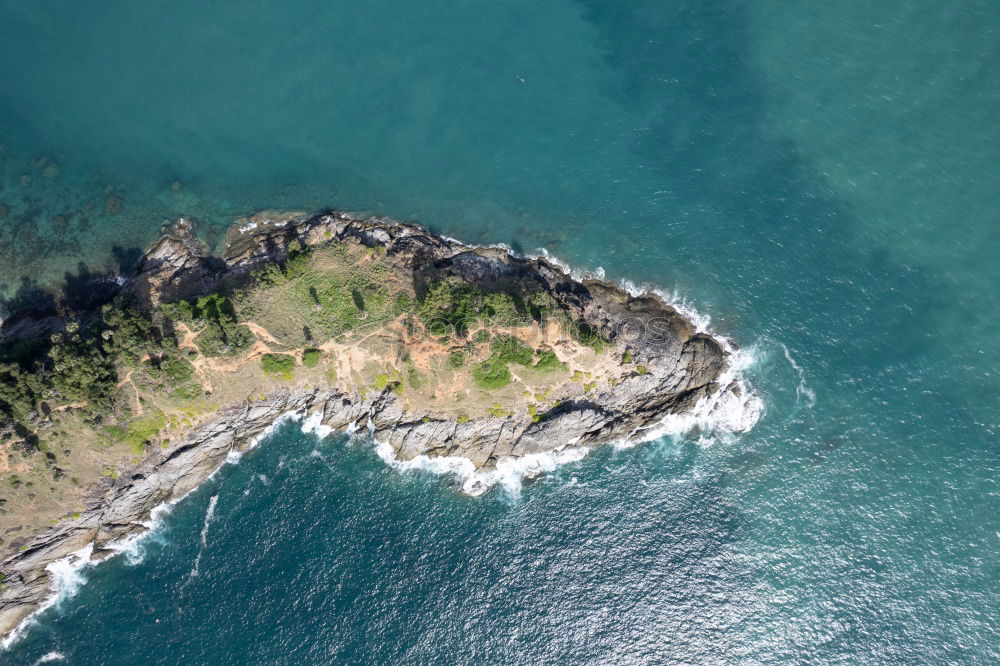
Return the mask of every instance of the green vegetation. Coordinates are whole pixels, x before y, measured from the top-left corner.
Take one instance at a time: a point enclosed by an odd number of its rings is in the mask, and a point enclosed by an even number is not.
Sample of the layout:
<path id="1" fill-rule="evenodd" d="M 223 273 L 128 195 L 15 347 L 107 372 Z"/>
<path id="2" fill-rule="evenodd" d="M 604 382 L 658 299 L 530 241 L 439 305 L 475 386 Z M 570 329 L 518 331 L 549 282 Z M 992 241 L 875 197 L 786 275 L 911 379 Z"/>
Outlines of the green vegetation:
<path id="1" fill-rule="evenodd" d="M 155 437 L 166 425 L 167 420 L 165 415 L 161 412 L 153 414 L 136 419 L 126 426 L 115 425 L 105 427 L 104 432 L 112 441 L 127 444 L 136 455 L 141 455 L 145 450 L 151 439 Z"/>
<path id="2" fill-rule="evenodd" d="M 184 300 L 162 306 L 163 313 L 169 318 L 181 321 L 194 329 L 202 329 L 195 342 L 201 352 L 209 356 L 216 356 L 237 354 L 249 348 L 253 341 L 253 337 L 247 328 L 239 325 L 235 308 L 231 299 L 223 293 L 213 293 L 193 301 Z"/>
<path id="3" fill-rule="evenodd" d="M 510 383 L 511 379 L 511 375 L 506 363 L 496 356 L 491 357 L 475 366 L 472 370 L 472 375 L 476 384 L 482 388 L 490 390 L 501 388 Z"/>
<path id="4" fill-rule="evenodd" d="M 381 373 L 375 376 L 374 385 L 375 390 L 380 391 L 386 389 L 389 383 L 389 375 L 386 373 Z"/>
<path id="5" fill-rule="evenodd" d="M 194 374 L 194 369 L 190 362 L 183 358 L 178 356 L 169 356 L 160 362 L 158 369 L 166 381 L 173 385 L 181 384 L 191 379 Z"/>
<path id="6" fill-rule="evenodd" d="M 636 367 L 636 371 L 640 376 L 645 375 L 649 373 L 649 371 L 647 367 L 643 365 L 637 365 Z"/>
<path id="7" fill-rule="evenodd" d="M 462 413 L 458 415 L 456 420 L 458 424 L 462 424 L 468 422 L 470 419 L 468 415 L 463 413 Z"/>
<path id="8" fill-rule="evenodd" d="M 189 384 L 173 389 L 170 393 L 170 397 L 176 400 L 180 400 L 184 401 L 191 400 L 198 397 L 202 394 L 202 390 L 197 384 Z"/>
<path id="9" fill-rule="evenodd" d="M 0 417 L 3 439 L 17 438 L 25 450 L 38 448 L 37 427 L 47 418 L 49 410 L 62 404 L 75 404 L 88 422 L 98 423 L 115 411 L 116 381 L 114 358 L 108 349 L 122 354 L 131 361 L 138 360 L 139 349 L 145 349 L 145 344 L 132 344 L 127 333 L 118 334 L 117 319 L 109 324 L 102 320 L 88 329 L 82 329 L 76 321 L 67 322 L 64 331 L 30 344 L 4 345 L 0 356 L 8 360 L 0 363 Z"/>
<path id="10" fill-rule="evenodd" d="M 505 363 L 512 362 L 527 366 L 531 365 L 533 358 L 533 349 L 515 337 L 510 335 L 501 335 L 494 339 L 491 344 L 491 349 L 495 357 Z"/>
<path id="11" fill-rule="evenodd" d="M 111 397 L 115 391 L 116 374 L 108 357 L 101 347 L 95 345 L 86 337 L 80 333 L 79 325 L 74 322 L 67 325 L 65 334 L 56 334 L 51 337 L 52 344 L 48 354 L 51 362 L 48 386 L 60 395 L 71 401 L 88 403 L 89 407 L 98 413 L 108 411 L 111 406 Z"/>
<path id="12" fill-rule="evenodd" d="M 463 338 L 477 321 L 489 326 L 509 326 L 524 325 L 534 321 L 542 321 L 555 306 L 554 300 L 543 292 L 532 293 L 526 298 L 517 293 L 495 292 L 482 292 L 462 278 L 451 276 L 432 284 L 421 298 L 416 310 L 417 316 L 432 335 L 442 335 L 453 331 Z M 489 339 L 489 333 L 481 330 L 477 335 L 476 342 L 484 342 Z"/>
<path id="13" fill-rule="evenodd" d="M 533 367 L 542 371 L 548 372 L 567 369 L 566 363 L 559 361 L 554 351 L 550 350 L 541 350 L 537 352 L 537 360 Z"/>
<path id="14" fill-rule="evenodd" d="M 577 341 L 589 347 L 599 354 L 610 344 L 594 327 L 585 322 L 567 321 L 567 329 Z"/>
<path id="15" fill-rule="evenodd" d="M 383 255 L 369 253 L 365 247 L 349 244 L 334 244 L 313 249 L 293 249 L 283 264 L 271 264 L 254 273 L 262 288 L 251 290 L 233 297 L 240 319 L 255 321 L 289 346 L 311 346 L 318 340 L 331 339 L 359 327 L 376 327 L 411 309 L 409 297 L 402 284 L 393 280 Z"/>
<path id="16" fill-rule="evenodd" d="M 144 355 L 154 354 L 161 348 L 162 337 L 149 319 L 133 310 L 106 305 L 102 310 L 102 318 L 105 327 L 101 334 L 103 351 L 128 367 L 134 367 Z"/>
<path id="17" fill-rule="evenodd" d="M 419 389 L 423 386 L 425 382 L 420 372 L 416 368 L 411 366 L 408 370 L 407 375 L 407 381 L 410 387 L 414 389 Z"/>
<path id="18" fill-rule="evenodd" d="M 295 279 L 305 274 L 308 269 L 310 252 L 309 248 L 304 248 L 298 240 L 292 240 L 287 247 L 287 259 L 282 263 L 268 263 L 262 269 L 254 272 L 254 277 L 265 286 L 274 286 L 282 284 L 287 281 Z"/>
<path id="19" fill-rule="evenodd" d="M 510 383 L 512 377 L 507 364 L 512 363 L 535 368 L 544 372 L 566 369 L 566 365 L 558 360 L 554 352 L 550 350 L 538 351 L 538 359 L 534 362 L 535 352 L 527 345 L 512 335 L 500 335 L 493 339 L 490 346 L 492 354 L 489 358 L 472 368 L 472 376 L 478 386 L 485 389 L 499 389 Z"/>
<path id="20" fill-rule="evenodd" d="M 308 368 L 313 368 L 318 365 L 322 357 L 322 352 L 318 349 L 307 349 L 303 352 L 302 361 L 302 365 Z"/>
<path id="21" fill-rule="evenodd" d="M 266 354 L 261 357 L 261 366 L 266 375 L 280 377 L 286 380 L 292 379 L 292 373 L 295 367 L 295 360 L 291 355 L 277 354 Z"/>
<path id="22" fill-rule="evenodd" d="M 457 369 L 463 367 L 465 364 L 465 353 L 461 351 L 455 351 L 450 353 L 448 359 L 448 364 L 450 368 Z"/>
<path id="23" fill-rule="evenodd" d="M 631 349 L 626 349 L 623 355 L 622 360 L 622 364 L 628 364 L 633 363 L 633 357 Z"/>

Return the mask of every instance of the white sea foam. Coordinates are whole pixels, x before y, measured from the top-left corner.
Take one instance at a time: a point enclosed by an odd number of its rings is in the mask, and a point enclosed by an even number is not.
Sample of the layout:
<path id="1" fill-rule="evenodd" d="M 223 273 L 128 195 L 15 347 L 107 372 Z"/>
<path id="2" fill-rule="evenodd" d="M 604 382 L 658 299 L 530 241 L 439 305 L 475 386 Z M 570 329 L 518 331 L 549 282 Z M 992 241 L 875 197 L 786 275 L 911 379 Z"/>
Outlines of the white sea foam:
<path id="1" fill-rule="evenodd" d="M 804 369 L 796 363 L 788 348 L 784 343 L 779 342 L 777 343 L 782 349 L 785 357 L 799 378 L 799 382 L 796 389 L 797 399 L 805 398 L 807 408 L 811 408 L 815 406 L 816 402 L 816 394 L 814 390 L 809 387 L 806 381 Z"/>
<path id="2" fill-rule="evenodd" d="M 56 661 L 62 661 L 66 659 L 65 655 L 57 651 L 50 651 L 42 656 L 37 660 L 33 663 L 36 666 L 40 664 L 48 663 Z"/>
<path id="3" fill-rule="evenodd" d="M 190 575 L 192 578 L 200 575 L 199 568 L 202 555 L 208 544 L 207 539 L 210 524 L 214 515 L 219 495 L 213 495 L 210 499 L 200 534 L 200 541 L 201 545 L 196 556 Z"/>
<path id="4" fill-rule="evenodd" d="M 758 359 L 751 349 L 737 349 L 731 341 L 712 330 L 710 316 L 697 310 L 678 292 L 669 293 L 655 285 L 639 284 L 624 279 L 619 281 L 619 286 L 633 296 L 653 294 L 692 323 L 696 332 L 711 336 L 728 355 L 728 364 L 717 381 L 722 389 L 711 396 L 703 397 L 689 413 L 669 415 L 657 424 L 637 431 L 625 441 L 614 443 L 618 446 L 629 446 L 665 436 L 678 436 L 697 429 L 701 431 L 700 443 L 713 443 L 716 435 L 731 436 L 749 431 L 764 413 L 765 404 L 745 378 L 744 371 L 753 366 Z M 590 278 L 605 279 L 605 269 L 600 266 L 594 269 L 573 267 L 544 248 L 539 248 L 537 252 L 524 255 L 527 259 L 542 259 L 557 267 L 577 281 Z M 815 401 L 815 393 L 807 387 L 801 370 L 784 349 L 800 378 L 800 389 L 810 402 L 810 407 Z M 503 249 L 516 258 L 522 256 L 504 243 L 481 246 Z M 730 390 L 729 386 L 736 386 L 736 391 Z"/>
<path id="5" fill-rule="evenodd" d="M 388 465 L 401 473 L 419 471 L 438 475 L 445 474 L 453 476 L 460 484 L 462 491 L 476 497 L 497 485 L 514 495 L 519 492 L 525 479 L 533 479 L 544 473 L 549 473 L 566 464 L 580 460 L 590 452 L 590 448 L 568 445 L 549 452 L 504 458 L 497 462 L 495 469 L 485 472 L 477 470 L 471 460 L 458 456 L 444 456 L 432 457 L 421 455 L 404 461 L 397 458 L 393 449 L 388 443 L 375 440 L 377 454 Z"/>
<path id="6" fill-rule="evenodd" d="M 285 412 L 279 416 L 269 425 L 251 440 L 243 451 L 230 451 L 226 459 L 225 463 L 230 464 L 237 464 L 246 452 L 257 447 L 262 440 L 266 438 L 278 429 L 281 425 L 290 420 L 301 419 L 304 414 L 302 408 Z M 215 470 L 208 478 L 212 478 L 219 470 L 221 467 Z"/>
<path id="7" fill-rule="evenodd" d="M 334 429 L 330 426 L 322 424 L 322 417 L 323 415 L 321 411 L 317 411 L 310 415 L 303 421 L 302 428 L 303 432 L 313 434 L 320 439 L 324 439 L 334 433 Z M 350 425 L 347 430 L 350 432 Z"/>
<path id="8" fill-rule="evenodd" d="M 219 496 L 220 495 L 213 495 L 210 499 L 204 520 L 202 529 L 200 533 L 200 540 L 203 547 L 207 546 L 207 537 L 210 524 L 214 515 Z"/>
<path id="9" fill-rule="evenodd" d="M 719 377 L 718 382 L 723 389 L 709 396 L 703 396 L 690 411 L 679 414 L 669 414 L 657 423 L 634 431 L 626 441 L 614 443 L 619 449 L 667 436 L 680 436 L 696 430 L 700 432 L 698 443 L 705 446 L 714 443 L 719 439 L 725 440 L 749 431 L 764 413 L 765 405 L 762 399 L 751 391 L 741 372 L 755 363 L 756 358 L 751 350 L 732 351 L 730 362 Z M 734 384 L 739 388 L 738 392 L 725 388 Z"/>
<path id="10" fill-rule="evenodd" d="M 46 570 L 51 574 L 50 594 L 40 605 L 0 642 L 0 650 L 6 650 L 21 637 L 24 631 L 37 620 L 38 616 L 48 609 L 75 595 L 86 581 L 83 573 L 86 568 L 92 565 L 91 556 L 94 548 L 93 544 L 89 544 L 46 566 Z"/>
<path id="11" fill-rule="evenodd" d="M 717 381 L 722 388 L 713 395 L 701 398 L 691 411 L 681 414 L 671 414 L 658 423 L 634 432 L 627 440 L 614 443 L 617 447 L 628 446 L 666 436 L 680 436 L 696 429 L 701 432 L 699 443 L 712 443 L 720 435 L 725 438 L 749 431 L 764 413 L 765 405 L 746 379 L 744 372 L 757 363 L 757 356 L 752 348 L 737 349 L 731 341 L 712 330 L 710 316 L 697 310 L 678 292 L 669 293 L 655 285 L 644 284 L 640 285 L 628 280 L 620 280 L 619 286 L 635 297 L 643 295 L 655 295 L 692 323 L 696 332 L 711 336 L 728 355 L 728 363 Z M 573 269 L 543 248 L 538 255 L 558 266 L 575 278 L 593 275 L 603 279 L 604 271 L 601 267 L 593 271 Z M 800 370 L 802 385 L 814 401 L 815 397 L 806 386 Z M 729 386 L 735 386 L 736 390 L 730 390 Z"/>

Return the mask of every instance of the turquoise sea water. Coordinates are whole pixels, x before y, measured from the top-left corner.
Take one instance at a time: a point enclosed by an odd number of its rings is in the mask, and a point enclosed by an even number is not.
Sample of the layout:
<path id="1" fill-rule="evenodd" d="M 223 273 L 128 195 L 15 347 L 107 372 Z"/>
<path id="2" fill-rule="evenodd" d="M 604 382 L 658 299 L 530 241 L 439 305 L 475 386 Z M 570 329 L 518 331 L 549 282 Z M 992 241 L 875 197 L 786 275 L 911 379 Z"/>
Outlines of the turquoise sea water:
<path id="1" fill-rule="evenodd" d="M 194 216 L 205 239 L 215 243 L 231 219 L 261 208 L 359 208 L 413 220 L 469 242 L 504 242 L 524 251 L 546 248 L 569 263 L 673 290 L 756 359 L 748 373 L 767 410 L 752 432 L 737 438 L 672 437 L 624 451 L 601 450 L 514 494 L 499 490 L 475 499 L 458 494 L 446 479 L 391 471 L 363 441 L 319 440 L 289 424 L 174 509 L 132 559 L 122 556 L 82 573 L 88 581 L 38 620 L 0 661 L 31 664 L 46 655 L 70 663 L 994 663 L 1000 660 L 1000 446 L 1000 259 L 1000 5 L 979 1 L 793 3 L 724 1 L 371 2 L 53 2 L 0 4 L 0 204 L 0 276 L 8 308 L 65 277 L 120 270 L 174 215 Z"/>

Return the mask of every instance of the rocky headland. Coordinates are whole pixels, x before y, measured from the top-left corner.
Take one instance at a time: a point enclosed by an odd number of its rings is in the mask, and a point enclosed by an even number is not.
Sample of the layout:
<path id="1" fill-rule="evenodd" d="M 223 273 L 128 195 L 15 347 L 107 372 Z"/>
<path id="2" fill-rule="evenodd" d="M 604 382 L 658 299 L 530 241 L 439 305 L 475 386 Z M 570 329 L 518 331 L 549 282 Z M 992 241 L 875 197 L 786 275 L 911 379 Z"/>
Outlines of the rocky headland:
<path id="1" fill-rule="evenodd" d="M 114 553 L 113 544 L 146 530 L 155 507 L 184 496 L 282 416 L 293 412 L 338 431 L 366 429 L 398 461 L 441 458 L 466 461 L 465 491 L 482 492 L 500 465 L 537 456 L 584 449 L 607 442 L 638 440 L 666 418 L 707 410 L 723 398 L 740 399 L 741 385 L 732 378 L 730 352 L 654 293 L 634 295 L 603 280 L 575 279 L 546 258 L 522 258 L 502 248 L 471 247 L 411 224 L 334 212 L 320 215 L 262 214 L 238 222 L 229 232 L 222 255 L 209 255 L 181 220 L 146 252 L 102 315 L 80 316 L 70 332 L 108 315 L 108 307 L 129 310 L 148 327 L 138 338 L 145 346 L 116 352 L 113 382 L 127 403 L 117 421 L 73 421 L 78 404 L 44 405 L 45 419 L 33 413 L 43 443 L 51 430 L 79 438 L 73 427 L 92 430 L 95 452 L 105 434 L 144 439 L 111 470 L 79 473 L 75 511 L 6 545 L 0 601 L 0 633 L 8 634 L 53 594 L 52 564 L 80 550 L 96 560 Z M 11 321 L 2 333 L 7 342 L 67 331 L 65 318 L 40 315 Z M 214 294 L 233 294 L 232 315 L 213 320 Z M 118 324 L 102 337 L 116 343 Z M 144 433 L 129 424 L 147 423 Z"/>

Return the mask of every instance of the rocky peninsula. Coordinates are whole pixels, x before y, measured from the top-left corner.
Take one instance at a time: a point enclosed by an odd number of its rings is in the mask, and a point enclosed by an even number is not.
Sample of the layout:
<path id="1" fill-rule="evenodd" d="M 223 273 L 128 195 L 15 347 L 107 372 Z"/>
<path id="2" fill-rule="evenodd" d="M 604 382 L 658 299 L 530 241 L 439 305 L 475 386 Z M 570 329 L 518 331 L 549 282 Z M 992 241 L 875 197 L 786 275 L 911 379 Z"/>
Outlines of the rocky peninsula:
<path id="1" fill-rule="evenodd" d="M 294 413 L 339 431 L 367 428 L 386 454 L 399 461 L 461 460 L 466 492 L 482 492 L 505 464 L 638 438 L 665 418 L 686 414 L 724 396 L 739 397 L 740 385 L 732 380 L 730 352 L 655 294 L 635 295 L 599 279 L 575 279 L 551 260 L 516 256 L 504 248 L 472 247 L 403 222 L 332 212 L 318 215 L 265 213 L 241 220 L 229 230 L 221 255 L 209 254 L 182 219 L 147 251 L 107 304 L 87 312 L 36 313 L 3 323 L 0 414 L 6 424 L 0 449 L 2 582 L 0 632 L 7 635 L 52 595 L 52 564 L 78 551 L 96 559 L 113 554 L 113 544 L 147 529 L 152 510 L 189 492 L 284 414 Z"/>

